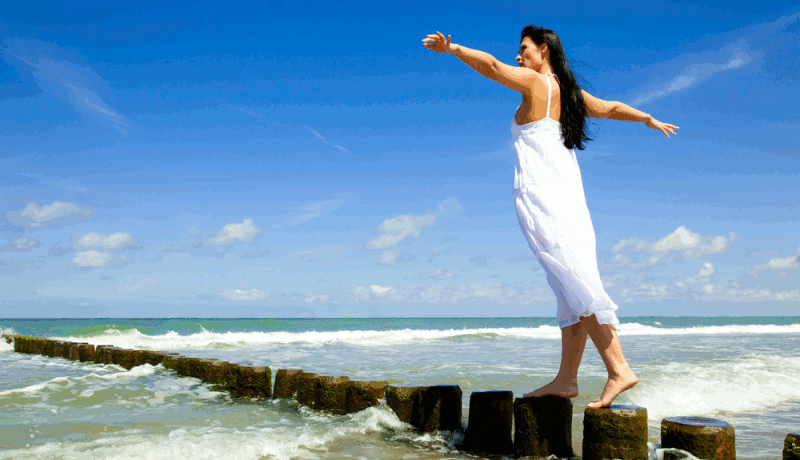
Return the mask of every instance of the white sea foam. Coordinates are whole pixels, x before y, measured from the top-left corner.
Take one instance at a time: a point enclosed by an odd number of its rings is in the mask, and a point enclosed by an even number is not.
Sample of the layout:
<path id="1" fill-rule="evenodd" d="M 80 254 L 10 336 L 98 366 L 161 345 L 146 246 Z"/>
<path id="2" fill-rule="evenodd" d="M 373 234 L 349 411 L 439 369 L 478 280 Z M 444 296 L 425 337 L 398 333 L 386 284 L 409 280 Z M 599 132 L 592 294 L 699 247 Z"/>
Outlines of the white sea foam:
<path id="1" fill-rule="evenodd" d="M 163 435 L 147 434 L 133 430 L 87 442 L 71 442 L 53 443 L 29 448 L 0 452 L 0 459 L 54 458 L 87 459 L 101 458 L 116 459 L 157 459 L 162 460 L 177 459 L 250 460 L 267 459 L 286 460 L 300 458 L 310 459 L 327 458 L 330 444 L 343 439 L 349 443 L 354 436 L 390 430 L 406 428 L 390 410 L 380 405 L 361 412 L 353 416 L 320 416 L 318 420 L 304 417 L 300 424 L 264 423 L 260 426 L 240 427 L 234 428 L 222 426 L 180 428 Z M 363 439 L 375 439 L 369 436 Z"/>
<path id="2" fill-rule="evenodd" d="M 76 384 L 93 380 L 97 380 L 110 381 L 137 378 L 142 376 L 155 374 L 157 368 L 164 368 L 160 365 L 155 367 L 148 364 L 145 364 L 128 370 L 115 365 L 107 365 L 101 368 L 109 372 L 99 374 L 95 373 L 91 373 L 81 376 L 62 376 L 53 378 L 49 380 L 25 387 L 0 391 L 0 396 L 15 394 L 22 394 L 31 395 L 42 392 L 44 390 L 72 386 Z"/>
<path id="3" fill-rule="evenodd" d="M 626 394 L 626 398 L 637 405 L 648 408 L 648 417 L 652 420 L 659 420 L 667 416 L 713 416 L 724 412 L 737 413 L 762 410 L 790 401 L 800 401 L 800 358 L 753 354 L 730 359 L 716 361 L 672 363 L 661 365 L 649 365 L 646 378 L 640 378 L 640 383 Z"/>
<path id="4" fill-rule="evenodd" d="M 198 333 L 182 335 L 172 331 L 162 335 L 146 335 L 135 329 L 121 331 L 113 329 L 87 337 L 66 337 L 67 340 L 78 340 L 98 344 L 108 344 L 126 348 L 165 349 L 235 349 L 263 344 L 279 344 L 302 343 L 314 344 L 343 343 L 365 346 L 376 346 L 464 338 L 492 338 L 561 339 L 559 327 L 544 325 L 539 327 L 451 329 L 442 330 L 432 329 L 368 330 L 314 331 L 300 332 L 213 332 L 204 329 Z M 800 334 L 800 324 L 786 325 L 745 325 L 705 326 L 678 328 L 660 327 L 628 322 L 620 328 L 619 336 L 665 336 L 755 334 Z"/>

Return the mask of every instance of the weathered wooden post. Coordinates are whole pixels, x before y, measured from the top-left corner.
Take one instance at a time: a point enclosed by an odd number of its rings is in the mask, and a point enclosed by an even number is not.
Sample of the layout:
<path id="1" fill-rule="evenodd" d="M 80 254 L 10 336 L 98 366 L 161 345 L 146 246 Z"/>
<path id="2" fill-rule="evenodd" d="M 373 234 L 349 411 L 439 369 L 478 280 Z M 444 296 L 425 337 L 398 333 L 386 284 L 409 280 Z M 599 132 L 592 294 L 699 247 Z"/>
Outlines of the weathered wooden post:
<path id="1" fill-rule="evenodd" d="M 786 436 L 784 443 L 783 455 L 782 460 L 800 460 L 800 434 L 795 434 L 791 433 Z"/>
<path id="2" fill-rule="evenodd" d="M 721 420 L 702 417 L 667 417 L 662 420 L 661 427 L 661 445 L 665 448 L 676 448 L 684 450 L 699 458 L 706 460 L 735 460 L 736 456 L 735 447 L 735 429 L 729 424 Z"/>
<path id="3" fill-rule="evenodd" d="M 323 410 L 342 415 L 347 413 L 347 389 L 349 386 L 349 377 L 344 375 L 322 375 L 317 378 L 316 392 L 314 402 L 314 409 Z"/>
<path id="4" fill-rule="evenodd" d="M 302 372 L 298 378 L 297 394 L 296 398 L 299 404 L 312 407 L 316 398 L 316 391 L 317 381 L 320 374 L 311 372 Z"/>
<path id="5" fill-rule="evenodd" d="M 516 457 L 547 457 L 555 454 L 558 458 L 570 458 L 574 456 L 572 445 L 572 413 L 573 405 L 570 399 L 554 396 L 544 396 L 542 397 L 516 398 L 514 408 L 514 424 L 515 428 L 514 447 Z"/>
<path id="6" fill-rule="evenodd" d="M 239 397 L 272 398 L 272 386 L 271 369 L 268 367 L 244 365 L 238 365 L 237 388 L 237 393 Z"/>
<path id="7" fill-rule="evenodd" d="M 354 413 L 381 404 L 377 401 L 384 398 L 386 389 L 388 385 L 388 381 L 351 381 L 347 389 L 347 413 Z"/>
<path id="8" fill-rule="evenodd" d="M 387 404 L 395 413 L 400 421 L 406 423 L 412 424 L 412 415 L 416 410 L 418 403 L 418 398 L 420 391 L 426 390 L 428 386 L 423 386 L 411 384 L 391 384 L 386 389 L 385 395 Z"/>
<path id="9" fill-rule="evenodd" d="M 612 405 L 607 408 L 585 409 L 584 418 L 583 460 L 618 459 L 629 460 L 638 459 L 647 460 L 649 456 L 647 441 L 648 426 L 647 421 L 647 409 L 638 406 L 626 405 Z"/>
<path id="10" fill-rule="evenodd" d="M 418 396 L 418 402 L 412 414 L 411 423 L 419 430 L 423 432 L 446 431 L 452 431 L 462 428 L 462 391 L 458 385 L 433 385 L 419 391 Z"/>
<path id="11" fill-rule="evenodd" d="M 491 455 L 511 455 L 514 450 L 512 438 L 512 430 L 514 411 L 513 391 L 494 390 L 490 391 L 473 392 L 470 396 L 469 419 L 463 443 L 459 448 L 464 450 Z"/>
<path id="12" fill-rule="evenodd" d="M 274 385 L 273 398 L 278 399 L 286 399 L 293 398 L 296 394 L 299 376 L 304 372 L 300 369 L 279 369 L 276 373 L 275 381 Z"/>

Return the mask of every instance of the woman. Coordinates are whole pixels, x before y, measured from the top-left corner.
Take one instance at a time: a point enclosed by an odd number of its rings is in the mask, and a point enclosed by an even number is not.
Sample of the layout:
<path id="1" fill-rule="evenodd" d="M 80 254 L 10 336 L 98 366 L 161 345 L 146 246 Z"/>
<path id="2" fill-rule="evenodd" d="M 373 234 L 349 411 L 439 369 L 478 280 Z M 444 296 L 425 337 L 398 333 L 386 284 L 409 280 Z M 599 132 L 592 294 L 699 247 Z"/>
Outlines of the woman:
<path id="1" fill-rule="evenodd" d="M 547 274 L 547 279 L 557 298 L 559 324 L 562 334 L 562 354 L 559 372 L 553 382 L 523 396 L 532 397 L 551 395 L 572 398 L 578 395 L 577 374 L 588 334 L 597 348 L 608 371 L 608 380 L 598 401 L 587 404 L 589 408 L 608 407 L 620 392 L 634 386 L 639 381 L 625 361 L 615 326 L 619 323 L 615 313 L 617 307 L 604 290 L 597 266 L 594 232 L 587 206 L 574 147 L 582 151 L 584 141 L 592 140 L 585 134 L 585 116 L 646 123 L 647 127 L 674 135 L 677 126 L 659 122 L 649 115 L 618 102 L 603 101 L 580 89 L 568 67 L 559 37 L 552 30 L 530 25 L 522 29 L 517 68 L 501 63 L 491 55 L 451 43 L 451 39 L 438 32 L 422 40 L 425 47 L 439 53 L 453 54 L 482 75 L 523 94 L 512 125 L 516 154 L 514 189 L 515 205 L 520 225 L 531 248 Z"/>

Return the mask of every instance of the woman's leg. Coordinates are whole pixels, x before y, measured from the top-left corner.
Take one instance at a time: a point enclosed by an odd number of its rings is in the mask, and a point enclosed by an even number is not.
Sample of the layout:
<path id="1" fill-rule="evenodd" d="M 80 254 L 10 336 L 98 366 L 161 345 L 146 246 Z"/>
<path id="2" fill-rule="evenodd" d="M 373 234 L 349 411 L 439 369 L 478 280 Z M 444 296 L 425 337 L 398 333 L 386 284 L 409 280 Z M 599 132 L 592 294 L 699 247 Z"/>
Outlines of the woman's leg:
<path id="1" fill-rule="evenodd" d="M 599 324 L 595 314 L 587 317 L 580 317 L 583 328 L 595 344 L 607 369 L 608 375 L 608 380 L 599 400 L 588 404 L 588 408 L 608 407 L 620 393 L 633 387 L 638 382 L 638 378 L 628 366 L 624 357 L 615 327 L 609 324 Z"/>
<path id="2" fill-rule="evenodd" d="M 562 351 L 560 368 L 557 376 L 551 383 L 532 392 L 524 395 L 524 397 L 534 397 L 548 395 L 556 395 L 567 398 L 572 398 L 578 395 L 577 373 L 581 361 L 587 338 L 587 332 L 580 322 L 561 329 L 562 339 Z"/>

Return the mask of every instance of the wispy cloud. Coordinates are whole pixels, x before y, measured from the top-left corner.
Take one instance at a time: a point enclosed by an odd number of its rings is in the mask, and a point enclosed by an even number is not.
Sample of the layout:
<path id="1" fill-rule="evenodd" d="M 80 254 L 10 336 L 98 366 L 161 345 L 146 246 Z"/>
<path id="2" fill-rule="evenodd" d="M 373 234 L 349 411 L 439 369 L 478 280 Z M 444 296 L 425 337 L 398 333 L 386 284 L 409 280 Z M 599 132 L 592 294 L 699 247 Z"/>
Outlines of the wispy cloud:
<path id="1" fill-rule="evenodd" d="M 709 53 L 686 54 L 678 57 L 671 62 L 679 66 L 677 73 L 664 81 L 655 82 L 655 87 L 643 90 L 630 101 L 628 105 L 639 106 L 667 96 L 671 94 L 697 85 L 718 73 L 742 68 L 753 61 L 753 52 L 745 41 L 741 40 L 735 43 L 730 44 L 708 56 Z"/>
<path id="2" fill-rule="evenodd" d="M 84 118 L 96 121 L 113 128 L 127 137 L 130 123 L 124 116 L 110 106 L 98 93 L 97 84 L 103 80 L 92 70 L 62 57 L 68 53 L 56 45 L 38 40 L 22 40 L 8 37 L 0 46 L 0 51 L 6 61 L 19 68 L 26 67 L 31 70 L 40 88 L 45 91 L 66 102 Z"/>
<path id="3" fill-rule="evenodd" d="M 43 230 L 51 227 L 55 225 L 60 221 L 70 222 L 81 219 L 87 219 L 93 215 L 94 210 L 91 206 L 87 206 L 64 202 L 54 201 L 52 204 L 39 206 L 37 202 L 29 202 L 21 211 L 8 211 L 6 215 L 9 222 L 23 227 L 27 230 Z"/>
<path id="4" fill-rule="evenodd" d="M 332 200 L 310 202 L 296 208 L 299 212 L 291 218 L 284 224 L 281 226 L 290 226 L 302 224 L 314 219 L 331 213 L 343 205 L 344 201 L 343 199 L 336 199 Z"/>
<path id="5" fill-rule="evenodd" d="M 798 77 L 797 43 L 800 12 L 773 20 L 738 29 L 703 40 L 708 46 L 708 51 L 685 53 L 674 58 L 645 68 L 640 71 L 663 76 L 651 79 L 641 87 L 633 89 L 629 104 L 635 106 L 645 104 L 681 91 L 688 90 L 721 73 L 740 69 L 751 64 L 758 64 L 766 77 L 775 80 L 797 81 Z"/>
<path id="6" fill-rule="evenodd" d="M 335 148 L 341 151 L 350 153 L 348 149 L 340 145 L 334 144 L 328 141 L 318 132 L 312 128 L 308 126 L 305 127 L 318 139 L 324 144 Z"/>

